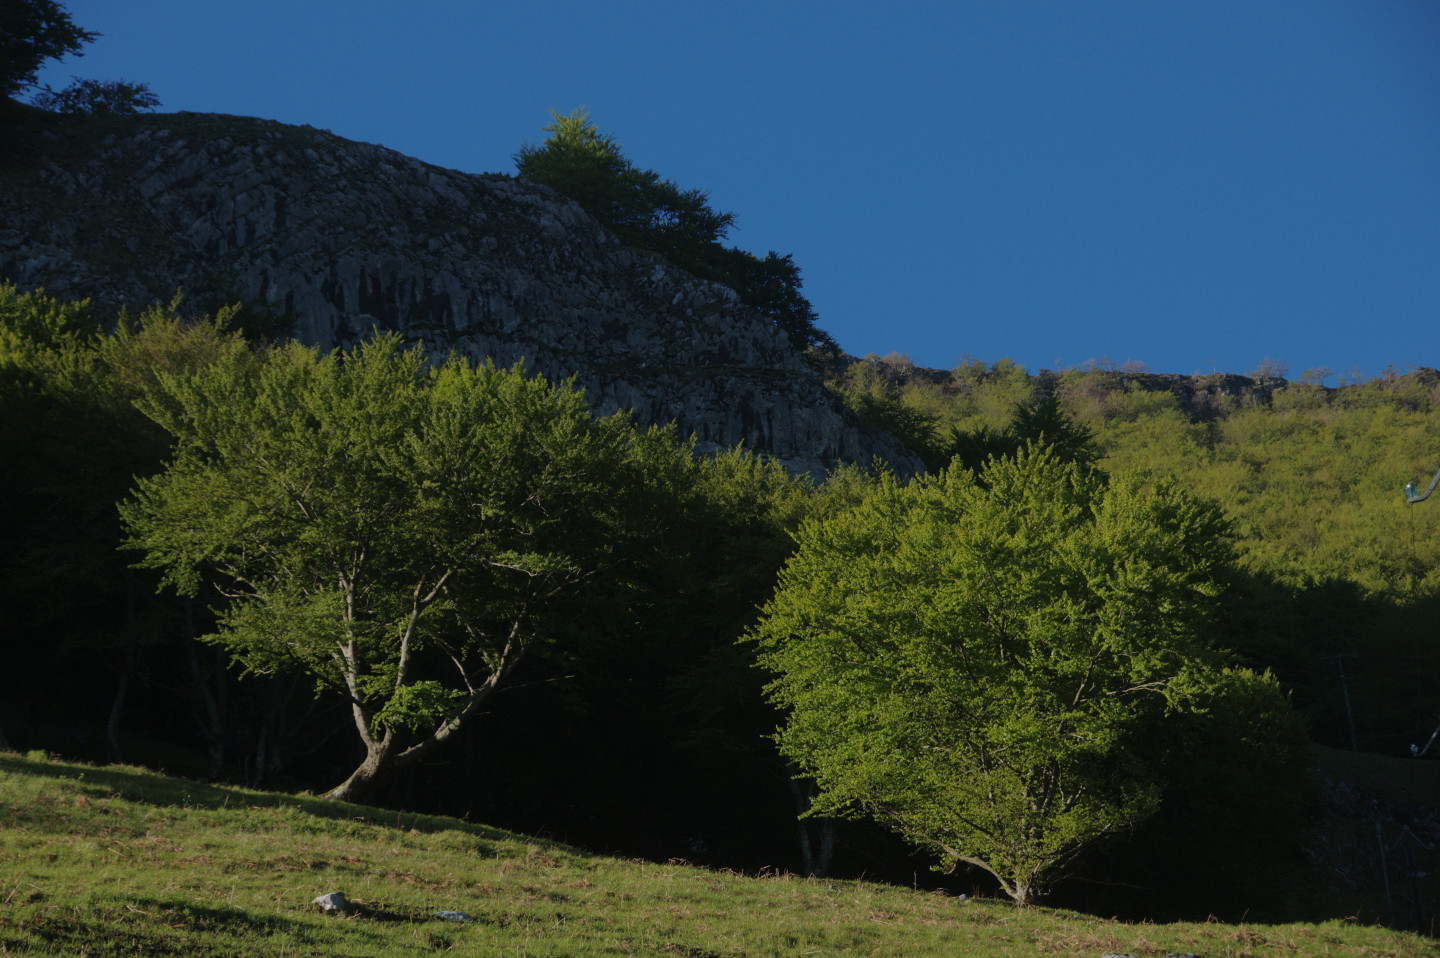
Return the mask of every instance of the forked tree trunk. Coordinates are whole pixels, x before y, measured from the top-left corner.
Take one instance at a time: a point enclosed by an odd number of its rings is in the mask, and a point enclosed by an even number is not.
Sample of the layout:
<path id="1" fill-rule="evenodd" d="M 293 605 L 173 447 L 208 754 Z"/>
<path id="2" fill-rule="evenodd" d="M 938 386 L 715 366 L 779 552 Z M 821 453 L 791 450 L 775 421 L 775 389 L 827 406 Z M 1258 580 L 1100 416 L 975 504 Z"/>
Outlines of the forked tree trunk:
<path id="1" fill-rule="evenodd" d="M 463 707 L 414 744 L 406 747 L 399 742 L 394 729 L 389 728 L 377 739 L 370 727 L 372 713 L 361 701 L 353 645 L 340 647 L 340 655 L 347 667 L 345 681 L 351 696 L 352 715 L 356 729 L 366 749 L 366 758 L 344 782 L 324 794 L 325 798 L 355 802 L 381 777 L 410 764 L 442 746 L 466 725 L 524 657 L 527 645 L 518 638 L 517 622 L 508 642 L 491 674 L 477 685 L 471 685 L 467 676 L 468 697 Z M 399 675 L 404 676 L 406 662 L 403 650 Z"/>
<path id="2" fill-rule="evenodd" d="M 358 801 L 389 766 L 389 757 L 388 752 L 370 751 L 363 762 L 355 769 L 347 779 L 338 786 L 326 793 L 324 797 L 341 801 L 352 802 Z"/>

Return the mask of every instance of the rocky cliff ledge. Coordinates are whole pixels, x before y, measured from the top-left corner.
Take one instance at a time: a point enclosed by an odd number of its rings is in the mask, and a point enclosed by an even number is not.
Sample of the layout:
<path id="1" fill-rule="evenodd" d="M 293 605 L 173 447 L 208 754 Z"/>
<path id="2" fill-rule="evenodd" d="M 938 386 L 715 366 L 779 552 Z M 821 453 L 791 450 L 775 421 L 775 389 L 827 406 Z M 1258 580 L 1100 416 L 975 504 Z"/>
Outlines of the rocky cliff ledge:
<path id="1" fill-rule="evenodd" d="M 192 305 L 244 301 L 285 317 L 301 340 L 323 347 L 346 346 L 376 330 L 395 330 L 441 355 L 453 350 L 505 366 L 523 357 L 530 369 L 554 378 L 576 375 L 598 413 L 630 408 L 641 423 L 675 421 L 707 451 L 738 443 L 812 475 L 838 463 L 885 459 L 904 474 L 921 468 L 918 460 L 889 436 L 867 430 L 824 389 L 821 378 L 771 323 L 741 304 L 732 290 L 684 274 L 653 253 L 626 247 L 575 204 L 543 187 L 501 175 L 472 175 L 436 167 L 381 147 L 348 141 L 323 131 L 246 118 L 184 113 L 82 121 L 43 117 L 26 122 L 0 157 L 0 278 L 65 299 L 92 298 L 102 309 L 167 301 L 182 287 Z"/>

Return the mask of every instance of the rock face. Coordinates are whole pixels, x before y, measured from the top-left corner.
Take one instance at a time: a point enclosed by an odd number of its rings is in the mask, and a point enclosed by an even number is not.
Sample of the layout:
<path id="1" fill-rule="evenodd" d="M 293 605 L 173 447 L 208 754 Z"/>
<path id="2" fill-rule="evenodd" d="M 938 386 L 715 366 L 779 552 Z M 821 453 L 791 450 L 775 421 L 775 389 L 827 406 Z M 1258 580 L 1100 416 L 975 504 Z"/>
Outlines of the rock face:
<path id="1" fill-rule="evenodd" d="M 91 297 L 101 308 L 168 301 L 183 287 L 188 302 L 209 308 L 237 300 L 284 319 L 302 341 L 323 347 L 347 346 L 377 330 L 395 330 L 440 356 L 452 351 L 505 366 L 523 358 L 530 369 L 556 379 L 576 375 L 598 413 L 630 408 L 641 423 L 675 422 L 706 451 L 738 444 L 814 475 L 841 461 L 868 463 L 877 455 L 906 475 L 921 468 L 918 460 L 888 435 L 868 431 L 825 390 L 820 376 L 769 321 L 741 304 L 733 291 L 682 273 L 656 254 L 626 247 L 574 203 L 543 187 L 501 175 L 472 175 L 435 167 L 384 148 L 347 141 L 322 131 L 260 120 L 178 113 L 94 121 L 37 121 L 0 163 L 0 278 L 65 299 Z"/>

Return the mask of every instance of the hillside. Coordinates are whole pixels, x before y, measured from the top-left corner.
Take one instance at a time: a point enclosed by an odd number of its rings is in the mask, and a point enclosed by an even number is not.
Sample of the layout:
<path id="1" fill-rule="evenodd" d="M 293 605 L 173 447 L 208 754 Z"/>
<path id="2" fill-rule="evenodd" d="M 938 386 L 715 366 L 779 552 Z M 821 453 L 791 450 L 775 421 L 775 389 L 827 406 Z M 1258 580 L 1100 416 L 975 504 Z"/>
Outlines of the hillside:
<path id="1" fill-rule="evenodd" d="M 451 351 L 506 366 L 523 357 L 530 369 L 558 379 L 577 374 L 597 412 L 631 409 L 642 424 L 675 421 L 707 451 L 743 444 L 814 475 L 839 462 L 869 462 L 876 454 L 908 473 L 919 463 L 889 437 L 866 429 L 825 390 L 820 377 L 774 324 L 740 303 L 734 291 L 684 274 L 655 254 L 625 246 L 577 205 L 549 189 L 502 175 L 472 175 L 436 167 L 378 146 L 351 142 L 320 130 L 240 117 L 188 114 L 79 119 L 34 113 L 8 130 L 0 178 L 0 278 L 65 299 L 91 298 L 104 310 L 169 301 L 181 288 L 194 309 L 245 302 L 249 322 L 327 349 L 351 344 L 376 330 L 395 330 L 442 356 Z"/>
<path id="2" fill-rule="evenodd" d="M 1440 515 L 1406 505 L 1397 488 L 1433 468 L 1440 375 L 1430 368 L 1329 388 L 1323 374 L 1177 377 L 1106 365 L 1032 374 L 1005 360 L 924 371 L 902 359 L 802 356 L 770 317 L 609 232 L 558 193 L 508 176 L 462 174 L 308 128 L 210 114 L 72 120 L 29 113 L 0 157 L 0 279 L 7 413 L 0 435 L 10 513 L 1 531 L 0 619 L 45 642 L 16 643 L 8 662 L 18 680 L 0 698 L 0 725 L 20 748 L 194 770 L 214 780 L 324 791 L 358 763 L 341 684 L 314 685 L 301 659 L 259 663 L 211 642 L 225 604 L 164 593 L 153 570 L 137 572 L 115 508 L 174 451 L 133 403 L 233 339 L 236 370 L 275 358 L 255 332 L 346 350 L 382 330 L 439 354 L 524 362 L 554 379 L 575 375 L 598 411 L 630 407 L 643 422 L 677 421 L 704 452 L 742 443 L 765 458 L 679 456 L 689 477 L 648 487 L 635 512 L 665 519 L 650 544 L 547 612 L 536 650 L 475 728 L 363 798 L 396 808 L 452 813 L 662 862 L 677 855 L 728 868 L 779 867 L 922 884 L 901 842 L 864 822 L 797 819 L 814 797 L 772 745 L 778 715 L 740 638 L 770 595 L 805 523 L 833 521 L 890 479 L 853 469 L 822 485 L 807 481 L 839 463 L 885 460 L 902 476 L 1018 450 L 1011 426 L 1033 403 L 1046 401 L 1090 467 L 1168 475 L 1222 507 L 1227 567 L 1208 642 L 1233 666 L 1275 675 L 1264 725 L 1152 721 L 1166 792 L 1158 814 L 1088 854 L 1053 901 L 1107 915 L 1284 919 L 1344 915 L 1406 923 L 1375 885 L 1413 862 L 1372 863 L 1374 826 L 1393 852 L 1438 840 L 1431 765 L 1402 757 L 1435 723 L 1440 655 L 1432 635 L 1440 610 Z M 351 890 L 346 892 L 397 928 L 446 905 Z M 421 887 L 455 890 L 493 883 L 438 843 L 421 850 L 460 879 L 424 878 Z M 1375 753 L 1354 776 L 1332 750 L 1314 784 L 1305 772 L 1308 740 Z M 918 899 L 875 908 L 954 932 L 943 906 Z M 746 954 L 766 937 L 741 929 L 736 949 L 677 938 L 672 954 Z M 143 772 L 83 772 L 132 776 L 83 802 L 144 800 Z M 849 929 L 832 941 L 806 928 L 785 946 L 844 951 L 865 939 Z M 193 314 L 237 302 L 251 341 Z M 189 316 L 154 307 L 137 321 L 114 323 L 118 310 L 169 300 L 182 287 Z M 257 921 L 300 929 L 309 897 L 295 887 L 296 908 Z M 403 524 L 373 527 L 408 557 L 419 552 Z M 256 794 L 220 788 L 198 804 L 213 811 Z M 439 683 L 397 666 L 396 694 Z M 199 787 L 160 785 L 187 814 Z M 95 305 L 43 303 L 10 283 Z M 491 924 L 540 923 L 543 914 L 511 910 Z M 337 462 L 381 460 L 348 440 Z M 78 833 L 91 831 L 85 803 L 68 799 Z M 654 944 L 644 930 L 613 948 L 628 952 Z M 1436 911 L 1429 887 L 1411 895 L 1424 914 Z M 303 489 L 331 489 L 330 463 Z M 669 929 L 659 914 L 643 914 L 635 927 Z M 237 408 L 229 392 L 217 405 L 228 424 Z M 175 852 L 186 868 L 210 851 Z M 426 669 L 448 669 L 436 645 Z M 494 602 L 495 582 L 469 596 Z M 550 505 L 557 518 L 591 514 Z M 1405 776 L 1403 795 L 1380 787 Z"/>
<path id="3" fill-rule="evenodd" d="M 689 866 L 617 860 L 459 820 L 326 802 L 315 798 L 204 785 L 125 767 L 94 768 L 0 754 L 0 953 L 105 956 L 407 955 L 449 951 L 463 954 L 728 956 L 843 954 L 926 956 L 1064 955 L 1359 956 L 1402 958 L 1431 954 L 1428 939 L 1347 921 L 1273 926 L 1217 923 L 1129 924 L 1068 912 L 968 899 L 957 890 L 927 892 L 857 881 L 804 880 L 781 872 L 750 876 Z M 325 915 L 311 900 L 340 891 L 352 907 L 342 915 Z"/>

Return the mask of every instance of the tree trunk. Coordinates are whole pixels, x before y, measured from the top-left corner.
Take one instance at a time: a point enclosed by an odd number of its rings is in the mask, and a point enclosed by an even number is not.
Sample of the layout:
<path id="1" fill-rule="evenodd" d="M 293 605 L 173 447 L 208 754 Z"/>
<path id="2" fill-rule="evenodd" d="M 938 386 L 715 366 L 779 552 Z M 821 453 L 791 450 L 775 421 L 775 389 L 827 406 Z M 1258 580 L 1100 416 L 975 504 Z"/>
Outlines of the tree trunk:
<path id="1" fill-rule="evenodd" d="M 223 773 L 225 761 L 225 696 L 223 651 L 217 648 L 215 652 L 216 660 L 209 673 L 202 670 L 199 659 L 197 642 L 191 641 L 189 653 L 193 697 L 197 700 L 196 717 L 206 742 L 209 759 L 209 778 L 213 781 L 219 779 Z M 215 677 L 216 689 L 211 687 L 211 677 Z"/>
<path id="2" fill-rule="evenodd" d="M 118 679 L 117 688 L 107 720 L 105 738 L 107 763 L 116 764 L 124 761 L 119 741 L 120 721 L 128 694 L 129 686 L 138 661 L 138 646 L 133 636 L 127 633 L 124 662 Z"/>
<path id="3" fill-rule="evenodd" d="M 390 755 L 388 749 L 382 748 L 367 750 L 367 757 L 344 782 L 328 792 L 322 797 L 349 802 L 356 802 L 384 771 L 388 771 Z"/>
<path id="4" fill-rule="evenodd" d="M 815 877 L 827 877 L 833 857 L 836 832 L 835 820 L 831 818 L 824 818 L 819 821 L 820 831 L 820 847 L 818 859 L 816 866 Z"/>
<path id="5" fill-rule="evenodd" d="M 791 776 L 788 781 L 797 816 L 797 836 L 801 852 L 802 870 L 804 877 L 825 878 L 833 858 L 835 835 L 835 821 L 829 818 L 808 819 L 803 816 L 809 809 L 817 788 L 813 780 L 798 778 L 799 770 L 793 766 L 788 766 Z M 812 821 L 815 826 L 815 834 L 812 838 Z"/>
<path id="6" fill-rule="evenodd" d="M 364 762 L 342 783 L 326 793 L 324 797 L 354 802 L 380 776 L 416 762 L 426 755 L 440 748 L 472 719 L 525 654 L 526 644 L 518 638 L 520 624 L 517 620 L 498 662 L 489 676 L 477 686 L 469 684 L 469 694 L 463 708 L 445 719 L 427 735 L 408 747 L 402 747 L 397 740 L 395 730 L 388 728 L 378 740 L 370 728 L 371 712 L 361 701 L 353 640 L 340 646 L 346 685 L 351 697 L 351 707 L 354 724 L 367 752 Z"/>
<path id="7" fill-rule="evenodd" d="M 209 778 L 213 781 L 219 779 L 224 772 L 227 693 L 226 684 L 226 660 L 224 650 L 217 646 L 214 650 L 214 661 L 208 673 L 202 669 L 198 652 L 199 643 L 194 639 L 196 632 L 194 617 L 193 599 L 187 597 L 184 601 L 184 617 L 186 638 L 190 640 L 189 657 L 193 696 L 196 701 L 196 718 L 206 742 L 209 755 Z"/>

